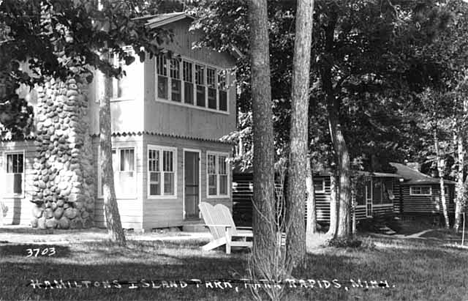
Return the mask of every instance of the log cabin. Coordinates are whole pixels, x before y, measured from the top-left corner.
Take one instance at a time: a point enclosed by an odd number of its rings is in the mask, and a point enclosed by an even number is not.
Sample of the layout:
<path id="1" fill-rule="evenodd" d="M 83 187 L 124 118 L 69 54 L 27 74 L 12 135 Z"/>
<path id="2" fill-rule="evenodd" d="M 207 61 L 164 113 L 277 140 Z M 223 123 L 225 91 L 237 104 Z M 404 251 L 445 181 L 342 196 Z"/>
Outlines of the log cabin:
<path id="1" fill-rule="evenodd" d="M 192 45 L 200 38 L 201 32 L 188 30 L 193 19 L 185 13 L 169 13 L 144 18 L 148 28 L 164 28 L 173 31 L 173 40 L 163 45 L 165 52 L 173 55 L 162 54 L 142 62 L 138 59 L 129 66 L 122 66 L 127 76 L 113 80 L 111 105 L 112 127 L 112 156 L 117 200 L 123 227 L 141 231 L 165 227 L 179 227 L 189 223 L 197 223 L 200 219 L 199 202 L 220 203 L 232 209 L 231 192 L 232 175 L 228 160 L 233 146 L 219 140 L 236 128 L 236 97 L 234 65 L 236 60 L 232 54 L 216 52 L 206 48 L 193 49 Z M 35 133 L 21 141 L 5 138 L 0 141 L 0 170 L 1 177 L 0 200 L 9 208 L 4 224 L 28 224 L 41 228 L 76 228 L 105 225 L 99 150 L 99 104 L 105 92 L 103 76 L 97 71 L 93 83 L 88 86 L 72 79 L 63 82 L 49 82 L 26 93 L 35 111 Z M 116 64 L 122 64 L 117 58 L 113 58 Z"/>
<path id="2" fill-rule="evenodd" d="M 355 192 L 352 197 L 355 204 L 354 215 L 357 221 L 383 216 L 394 213 L 395 191 L 399 189 L 399 182 L 400 176 L 397 174 L 376 172 L 372 173 L 368 172 L 355 172 Z M 252 221 L 253 174 L 250 169 L 243 171 L 235 168 L 233 175 L 233 213 L 236 224 L 243 225 L 250 225 Z M 331 195 L 330 184 L 330 174 L 327 172 L 322 172 L 314 175 L 314 189 L 316 205 L 316 210 L 317 222 L 324 224 L 328 224 L 330 220 L 330 199 Z M 276 191 L 281 190 L 280 183 L 276 183 Z"/>
<path id="3" fill-rule="evenodd" d="M 399 163 L 389 163 L 396 169 L 396 173 L 401 177 L 400 189 L 395 190 L 395 210 L 401 214 L 414 214 L 418 215 L 431 214 L 441 214 L 442 212 L 440 181 L 440 178 L 434 178 L 420 172 L 415 166 L 411 166 Z M 455 186 L 456 182 L 444 179 L 444 191 L 448 204 L 448 211 L 453 213 L 454 211 Z"/>

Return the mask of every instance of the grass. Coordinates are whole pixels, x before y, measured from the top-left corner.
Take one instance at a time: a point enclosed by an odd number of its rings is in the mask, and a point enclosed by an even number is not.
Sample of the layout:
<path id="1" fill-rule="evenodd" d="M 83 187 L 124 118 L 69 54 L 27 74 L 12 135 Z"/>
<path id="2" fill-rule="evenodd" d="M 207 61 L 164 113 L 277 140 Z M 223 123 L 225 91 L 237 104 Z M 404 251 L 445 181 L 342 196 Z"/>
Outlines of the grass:
<path id="1" fill-rule="evenodd" d="M 61 243 L 57 242 L 48 244 L 41 243 L 0 242 L 0 300 L 220 300 L 251 300 L 250 288 L 242 282 L 231 282 L 232 289 L 220 280 L 248 278 L 248 251 L 238 251 L 229 256 L 220 250 L 204 252 L 199 249 L 206 241 L 202 239 L 168 240 L 134 240 L 129 236 L 128 248 L 117 247 L 103 239 Z M 447 242 L 441 233 L 435 239 L 405 239 L 365 237 L 363 247 L 355 248 L 316 247 L 308 253 L 306 265 L 293 272 L 297 281 L 285 284 L 287 288 L 286 300 L 467 300 L 468 266 L 468 250 L 443 246 Z M 55 247 L 56 254 L 52 256 L 27 257 L 26 249 L 44 248 Z M 44 281 L 63 280 L 67 288 L 45 288 Z M 0 241 L 8 241 L 8 229 L 1 229 Z M 42 282 L 42 289 L 30 287 L 31 280 Z M 207 282 L 190 284 L 190 279 L 198 279 Z M 80 235 L 96 238 L 92 233 L 85 232 Z M 379 282 L 389 284 L 388 288 L 378 287 Z M 81 281 L 92 281 L 87 289 Z M 113 280 L 120 281 L 121 288 L 117 288 Z M 76 288 L 73 281 L 76 281 L 84 287 Z M 110 288 L 103 288 L 108 280 Z"/>

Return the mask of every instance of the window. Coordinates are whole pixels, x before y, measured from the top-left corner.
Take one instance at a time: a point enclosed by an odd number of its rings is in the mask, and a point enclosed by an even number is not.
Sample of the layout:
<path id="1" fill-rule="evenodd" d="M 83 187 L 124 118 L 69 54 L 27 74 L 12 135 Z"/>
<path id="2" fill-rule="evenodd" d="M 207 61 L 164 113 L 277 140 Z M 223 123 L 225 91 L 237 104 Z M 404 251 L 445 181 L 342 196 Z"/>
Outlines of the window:
<path id="1" fill-rule="evenodd" d="M 178 58 L 169 58 L 165 55 L 159 55 L 156 59 L 156 70 L 157 74 L 156 78 L 157 96 L 158 100 L 171 101 L 184 105 L 223 112 L 228 112 L 228 95 L 229 79 L 227 70 L 223 70 L 187 60 Z"/>
<path id="2" fill-rule="evenodd" d="M 229 178 L 227 156 L 226 154 L 221 154 L 207 153 L 207 186 L 208 196 L 215 197 L 213 196 L 223 197 L 229 195 L 229 187 L 228 189 Z"/>
<path id="3" fill-rule="evenodd" d="M 314 192 L 317 193 L 324 193 L 325 191 L 325 183 L 324 179 L 314 179 Z"/>
<path id="4" fill-rule="evenodd" d="M 6 153 L 6 161 L 5 170 L 6 174 L 5 185 L 5 191 L 6 195 L 15 196 L 22 195 L 23 193 L 24 164 L 24 153 Z"/>
<path id="5" fill-rule="evenodd" d="M 393 195 L 393 179 L 373 178 L 373 204 L 391 204 L 393 201 L 392 197 Z"/>
<path id="6" fill-rule="evenodd" d="M 410 186 L 410 195 L 432 195 L 432 191 L 431 186 Z"/>
<path id="7" fill-rule="evenodd" d="M 165 55 L 161 55 L 156 57 L 157 78 L 158 82 L 157 88 L 158 90 L 157 92 L 158 98 L 164 99 L 168 99 L 168 87 L 167 66 L 167 61 Z"/>
<path id="8" fill-rule="evenodd" d="M 180 69 L 180 64 L 179 60 L 175 59 L 171 59 L 170 62 L 170 66 L 171 88 L 171 99 L 172 101 L 181 102 L 181 90 Z"/>
<path id="9" fill-rule="evenodd" d="M 219 110 L 227 112 L 228 108 L 227 95 L 227 74 L 225 70 L 219 72 L 218 77 L 218 83 L 219 103 Z"/>
<path id="10" fill-rule="evenodd" d="M 205 97 L 206 93 L 205 82 L 205 70 L 204 66 L 198 65 L 195 66 L 196 74 L 196 88 L 197 102 L 197 106 L 201 107 L 205 107 Z"/>
<path id="11" fill-rule="evenodd" d="M 119 198 L 124 198 L 135 197 L 136 191 L 136 181 L 135 158 L 135 148 L 117 148 L 112 150 L 112 158 L 114 177 L 114 182 L 116 197 Z M 99 168 L 98 176 L 99 186 L 98 196 L 102 198 L 103 192 L 103 183 L 102 179 L 103 175 Z"/>
<path id="12" fill-rule="evenodd" d="M 156 147 L 149 146 L 148 151 L 148 196 L 176 196 L 176 150 L 172 148 Z"/>
<path id="13" fill-rule="evenodd" d="M 183 64 L 183 71 L 184 91 L 184 102 L 187 104 L 193 105 L 194 103 L 194 95 L 193 74 L 193 63 L 184 61 Z"/>

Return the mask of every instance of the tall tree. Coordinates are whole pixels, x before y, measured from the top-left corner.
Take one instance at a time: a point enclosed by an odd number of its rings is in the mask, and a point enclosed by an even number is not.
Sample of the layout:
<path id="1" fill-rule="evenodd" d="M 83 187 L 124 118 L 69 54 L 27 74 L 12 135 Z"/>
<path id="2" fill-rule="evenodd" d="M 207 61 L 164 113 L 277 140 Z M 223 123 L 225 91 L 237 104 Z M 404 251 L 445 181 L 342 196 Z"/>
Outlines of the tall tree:
<path id="1" fill-rule="evenodd" d="M 304 217 L 304 204 L 306 193 L 306 183 L 308 159 L 308 126 L 310 69 L 314 1 L 308 0 L 298 0 L 296 15 L 296 34 L 293 58 L 292 89 L 291 99 L 292 103 L 290 136 L 287 195 L 288 199 L 287 204 L 286 216 L 287 242 L 287 257 L 290 262 L 288 266 L 292 268 L 302 264 L 305 258 L 306 248 Z"/>
<path id="2" fill-rule="evenodd" d="M 269 40 L 267 6 L 267 0 L 249 0 L 249 12 L 251 59 L 252 81 L 251 85 L 253 122 L 253 146 L 254 150 L 253 163 L 254 172 L 253 199 L 254 210 L 253 215 L 253 224 L 254 240 L 251 260 L 253 264 L 255 276 L 271 281 L 282 275 L 275 275 L 273 265 L 277 241 L 275 225 L 274 165 L 273 127 L 272 120 L 270 75 Z"/>

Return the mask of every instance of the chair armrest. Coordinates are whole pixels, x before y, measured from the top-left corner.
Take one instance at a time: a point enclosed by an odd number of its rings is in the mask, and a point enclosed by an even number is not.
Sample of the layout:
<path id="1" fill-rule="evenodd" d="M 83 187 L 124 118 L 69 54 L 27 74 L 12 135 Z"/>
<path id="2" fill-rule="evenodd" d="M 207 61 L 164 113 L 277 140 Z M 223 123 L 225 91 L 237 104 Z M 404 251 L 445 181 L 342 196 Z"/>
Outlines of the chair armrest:
<path id="1" fill-rule="evenodd" d="M 207 226 L 222 227 L 231 228 L 232 226 L 232 225 L 216 224 L 204 224 Z"/>

